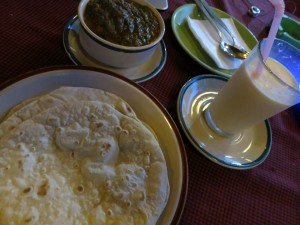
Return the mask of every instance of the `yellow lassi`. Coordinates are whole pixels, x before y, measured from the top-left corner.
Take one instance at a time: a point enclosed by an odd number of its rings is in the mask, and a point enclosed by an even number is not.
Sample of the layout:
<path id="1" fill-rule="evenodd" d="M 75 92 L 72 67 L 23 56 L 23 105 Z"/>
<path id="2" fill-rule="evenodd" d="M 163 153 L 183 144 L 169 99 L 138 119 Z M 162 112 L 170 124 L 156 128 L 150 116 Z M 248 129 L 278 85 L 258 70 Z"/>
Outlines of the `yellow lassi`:
<path id="1" fill-rule="evenodd" d="M 272 70 L 272 74 L 261 63 L 259 57 L 257 57 L 252 59 L 252 64 L 243 63 L 221 91 L 212 102 L 209 108 L 209 112 L 212 119 L 216 126 L 223 131 L 230 134 L 235 134 L 247 128 L 257 124 L 288 108 L 296 103 L 299 93 L 297 83 L 292 75 L 283 65 L 276 61 L 269 58 L 266 64 Z"/>

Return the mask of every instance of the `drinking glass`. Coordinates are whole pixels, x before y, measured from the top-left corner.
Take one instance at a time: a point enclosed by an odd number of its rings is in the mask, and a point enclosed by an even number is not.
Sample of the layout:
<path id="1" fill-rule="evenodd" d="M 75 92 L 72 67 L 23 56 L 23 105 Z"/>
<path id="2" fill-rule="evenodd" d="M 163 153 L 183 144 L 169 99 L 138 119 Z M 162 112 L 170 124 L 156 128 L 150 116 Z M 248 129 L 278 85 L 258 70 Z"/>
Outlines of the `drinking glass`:
<path id="1" fill-rule="evenodd" d="M 205 119 L 210 128 L 219 135 L 227 137 L 237 134 L 248 128 L 257 124 L 300 102 L 300 50 L 280 39 L 275 39 L 271 51 L 267 60 L 263 60 L 263 52 L 267 39 L 260 41 L 240 67 L 211 102 L 205 111 Z"/>

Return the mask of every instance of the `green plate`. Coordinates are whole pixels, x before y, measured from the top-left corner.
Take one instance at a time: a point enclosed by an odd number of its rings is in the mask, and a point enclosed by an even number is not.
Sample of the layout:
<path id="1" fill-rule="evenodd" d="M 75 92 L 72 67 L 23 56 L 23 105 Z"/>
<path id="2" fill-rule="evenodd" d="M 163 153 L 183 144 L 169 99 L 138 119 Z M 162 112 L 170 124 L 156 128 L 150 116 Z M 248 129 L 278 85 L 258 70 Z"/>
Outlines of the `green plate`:
<path id="1" fill-rule="evenodd" d="M 299 49 L 300 49 L 300 33 L 299 31 L 300 27 L 300 23 L 296 20 L 286 15 L 284 15 L 282 19 L 281 24 L 278 30 L 277 34 L 277 38 L 279 38 L 288 42 L 293 45 Z"/>
<path id="2" fill-rule="evenodd" d="M 189 28 L 186 19 L 187 15 L 195 19 L 203 19 L 202 15 L 199 12 L 195 4 L 187 4 L 180 7 L 175 10 L 172 16 L 171 23 L 173 32 L 177 40 L 182 47 L 194 60 L 207 69 L 219 75 L 223 75 L 227 77 L 231 77 L 235 70 L 226 70 L 218 68 L 216 64 L 201 46 L 199 42 L 195 38 Z M 253 49 L 258 42 L 255 36 L 242 24 L 237 20 L 226 13 L 222 11 L 215 8 L 212 8 L 220 17 L 225 18 L 232 18 L 236 27 L 244 41 L 245 41 L 250 49 Z"/>

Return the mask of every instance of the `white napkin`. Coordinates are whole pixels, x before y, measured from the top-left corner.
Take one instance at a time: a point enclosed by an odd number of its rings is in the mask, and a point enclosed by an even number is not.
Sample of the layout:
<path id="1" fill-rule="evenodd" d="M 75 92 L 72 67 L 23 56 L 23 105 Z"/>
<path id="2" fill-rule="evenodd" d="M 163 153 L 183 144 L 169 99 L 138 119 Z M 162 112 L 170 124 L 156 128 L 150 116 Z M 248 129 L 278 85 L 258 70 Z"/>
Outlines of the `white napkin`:
<path id="1" fill-rule="evenodd" d="M 202 47 L 211 57 L 215 62 L 219 68 L 227 70 L 236 69 L 240 66 L 243 61 L 244 60 L 231 57 L 224 54 L 221 50 L 219 46 L 219 37 L 216 31 L 212 26 L 207 20 L 203 20 L 193 19 L 187 16 L 187 21 L 190 29 L 195 37 L 199 42 Z M 222 20 L 232 32 L 232 34 L 236 37 L 238 44 L 243 45 L 246 50 L 250 50 L 246 44 L 241 37 L 234 24 L 233 20 L 230 18 L 222 18 Z M 228 39 L 227 42 L 232 44 L 232 40 Z M 224 41 L 227 38 L 223 35 Z"/>

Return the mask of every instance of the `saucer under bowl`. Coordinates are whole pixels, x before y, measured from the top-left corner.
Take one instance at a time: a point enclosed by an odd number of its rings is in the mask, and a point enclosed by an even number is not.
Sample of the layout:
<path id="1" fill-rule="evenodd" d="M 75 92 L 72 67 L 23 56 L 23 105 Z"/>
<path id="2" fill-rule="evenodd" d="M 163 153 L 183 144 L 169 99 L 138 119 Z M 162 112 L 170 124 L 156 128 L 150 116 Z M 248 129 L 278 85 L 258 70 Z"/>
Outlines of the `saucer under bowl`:
<path id="1" fill-rule="evenodd" d="M 166 62 L 167 54 L 166 46 L 163 40 L 156 46 L 153 54 L 148 61 L 140 65 L 134 67 L 126 68 L 122 68 L 112 67 L 102 63 L 96 60 L 92 57 L 83 49 L 79 40 L 79 34 L 80 24 L 77 14 L 67 23 L 63 32 L 63 44 L 66 52 L 68 56 L 75 65 L 79 65 L 90 66 L 97 68 L 103 69 L 119 74 L 132 80 L 137 83 L 144 82 L 156 76 L 161 71 L 164 66 Z"/>

